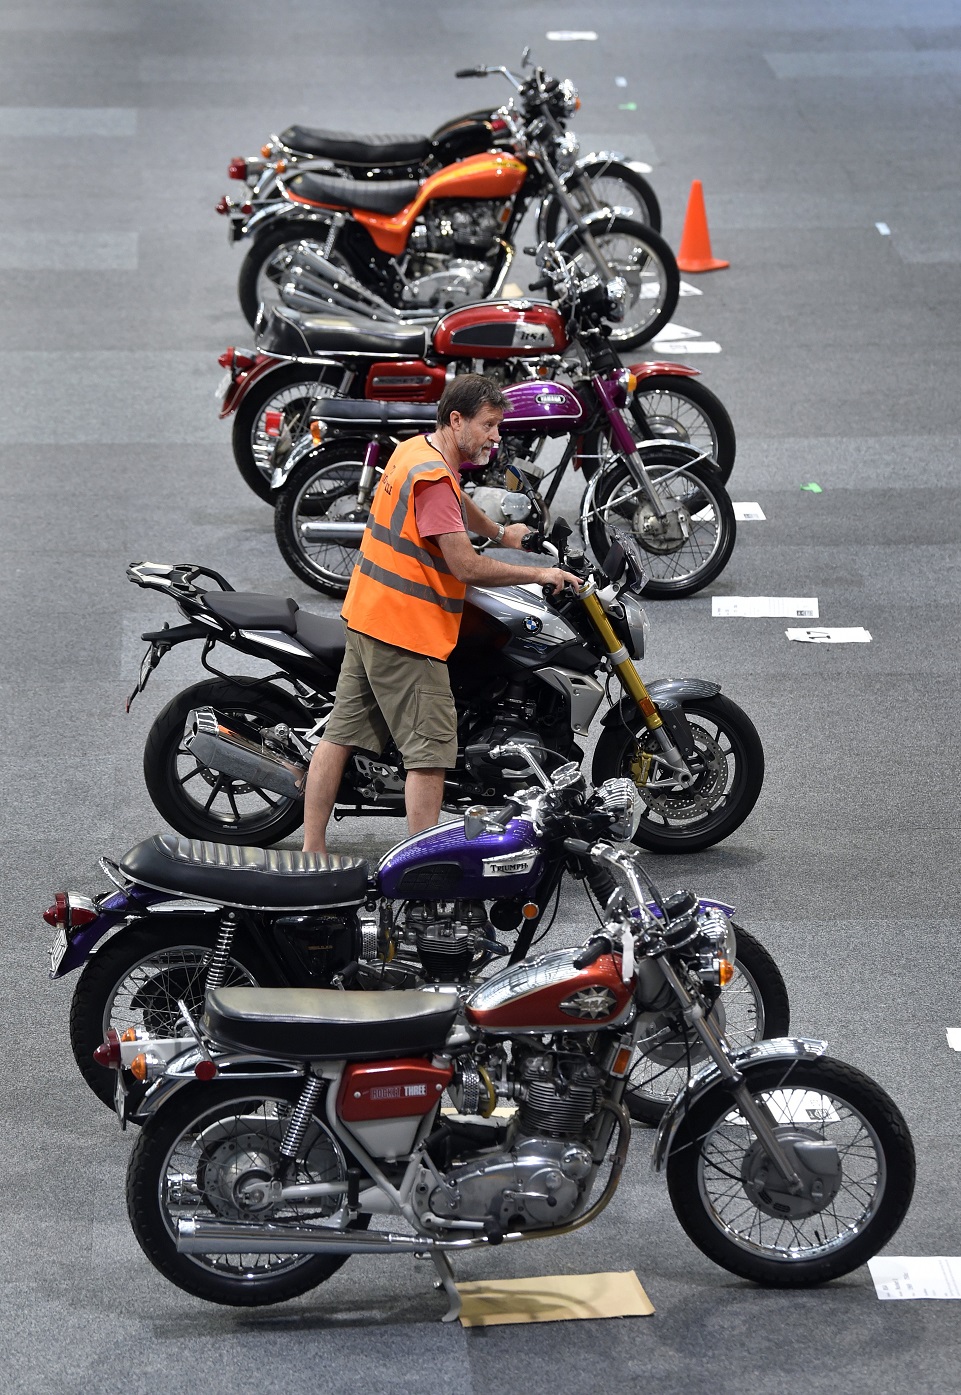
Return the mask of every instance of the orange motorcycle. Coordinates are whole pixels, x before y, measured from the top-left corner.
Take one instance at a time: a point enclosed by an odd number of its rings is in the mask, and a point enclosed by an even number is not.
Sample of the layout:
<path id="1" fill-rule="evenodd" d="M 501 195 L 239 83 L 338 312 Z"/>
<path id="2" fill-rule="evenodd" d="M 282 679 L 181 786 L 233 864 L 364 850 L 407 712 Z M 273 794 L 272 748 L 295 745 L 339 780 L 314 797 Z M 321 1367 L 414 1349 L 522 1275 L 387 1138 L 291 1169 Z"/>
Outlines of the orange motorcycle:
<path id="1" fill-rule="evenodd" d="M 277 302 L 288 282 L 296 286 L 297 308 L 343 306 L 346 297 L 359 311 L 432 318 L 444 310 L 497 295 L 507 280 L 520 221 L 534 200 L 540 201 L 540 218 L 552 223 L 557 248 L 572 261 L 598 271 L 605 282 L 615 283 L 625 312 L 611 335 L 617 349 L 630 349 L 653 338 L 672 316 L 680 289 L 675 255 L 661 236 L 616 208 L 595 208 L 579 189 L 576 165 L 577 143 L 562 127 L 578 98 L 570 84 L 550 79 L 539 66 L 524 80 L 502 68 L 469 70 L 472 76 L 502 71 L 514 84 L 517 96 L 497 113 L 507 132 L 506 146 L 459 160 L 421 180 L 359 181 L 321 172 L 290 172 L 279 179 L 276 199 L 246 217 L 241 213 L 231 223 L 232 236 L 252 239 L 240 273 L 239 295 L 247 320 L 254 325 L 261 305 Z"/>

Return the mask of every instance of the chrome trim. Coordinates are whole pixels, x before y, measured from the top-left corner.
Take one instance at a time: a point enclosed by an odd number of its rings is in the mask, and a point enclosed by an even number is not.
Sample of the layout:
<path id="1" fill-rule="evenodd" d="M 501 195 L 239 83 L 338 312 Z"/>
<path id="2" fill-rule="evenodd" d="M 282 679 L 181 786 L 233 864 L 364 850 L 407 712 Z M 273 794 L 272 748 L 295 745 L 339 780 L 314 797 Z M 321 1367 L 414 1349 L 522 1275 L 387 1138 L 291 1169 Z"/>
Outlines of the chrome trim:
<path id="1" fill-rule="evenodd" d="M 147 914 L 171 914 L 179 912 L 204 913 L 219 913 L 222 909 L 221 903 L 208 901 L 187 899 L 179 900 L 170 900 L 151 903 L 146 908 Z"/>

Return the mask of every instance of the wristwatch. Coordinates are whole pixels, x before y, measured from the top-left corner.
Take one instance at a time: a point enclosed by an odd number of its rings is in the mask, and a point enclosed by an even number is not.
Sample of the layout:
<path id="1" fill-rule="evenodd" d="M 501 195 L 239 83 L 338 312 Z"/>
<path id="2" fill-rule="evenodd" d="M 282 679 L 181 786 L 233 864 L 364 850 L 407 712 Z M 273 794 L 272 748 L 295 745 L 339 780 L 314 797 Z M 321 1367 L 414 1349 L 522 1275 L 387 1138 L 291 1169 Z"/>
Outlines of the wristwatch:
<path id="1" fill-rule="evenodd" d="M 501 543 L 506 531 L 506 525 L 502 523 L 498 525 L 498 530 L 491 540 L 492 544 L 496 546 Z"/>

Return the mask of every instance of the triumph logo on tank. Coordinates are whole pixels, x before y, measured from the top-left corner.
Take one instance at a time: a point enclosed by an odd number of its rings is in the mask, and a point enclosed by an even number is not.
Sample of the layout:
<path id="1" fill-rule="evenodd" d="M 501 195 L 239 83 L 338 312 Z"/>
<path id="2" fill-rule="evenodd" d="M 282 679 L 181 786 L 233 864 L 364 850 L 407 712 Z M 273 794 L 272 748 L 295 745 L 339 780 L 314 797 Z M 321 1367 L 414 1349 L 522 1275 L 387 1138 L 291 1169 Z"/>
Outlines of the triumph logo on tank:
<path id="1" fill-rule="evenodd" d="M 616 1003 L 616 997 L 609 988 L 584 988 L 560 1004 L 561 1010 L 571 1016 L 594 1020 L 611 1015 Z"/>
<path id="2" fill-rule="evenodd" d="M 533 867 L 536 857 L 536 852 L 522 855 L 503 855 L 499 857 L 484 860 L 482 864 L 484 877 L 505 876 L 517 875 L 529 872 Z"/>

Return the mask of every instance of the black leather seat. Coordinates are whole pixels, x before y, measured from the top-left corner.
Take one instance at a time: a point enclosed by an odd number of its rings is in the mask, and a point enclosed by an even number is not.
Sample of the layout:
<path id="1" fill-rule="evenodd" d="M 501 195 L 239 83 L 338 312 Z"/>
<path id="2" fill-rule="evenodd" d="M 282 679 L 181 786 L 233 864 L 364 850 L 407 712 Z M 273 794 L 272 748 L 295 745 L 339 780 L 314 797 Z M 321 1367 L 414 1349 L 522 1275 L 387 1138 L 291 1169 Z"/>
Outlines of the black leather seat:
<path id="1" fill-rule="evenodd" d="M 315 173 L 300 173 L 286 180 L 286 189 L 298 199 L 327 206 L 354 208 L 387 215 L 395 214 L 412 202 L 421 186 L 418 181 L 383 180 L 365 182 L 344 177 L 322 175 Z"/>
<path id="2" fill-rule="evenodd" d="M 363 859 L 346 856 L 216 844 L 172 834 L 156 834 L 129 849 L 121 863 L 121 871 L 138 884 L 161 891 L 185 894 L 232 906 L 269 910 L 316 909 L 358 904 L 367 895 L 368 865 Z"/>
<path id="3" fill-rule="evenodd" d="M 338 673 L 342 664 L 345 645 L 345 625 L 339 618 L 319 615 L 299 609 L 296 618 L 295 637 L 334 673 Z"/>
<path id="4" fill-rule="evenodd" d="M 390 429 L 408 427 L 427 430 L 436 425 L 436 404 L 426 404 L 344 399 L 320 399 L 311 411 L 312 418 L 331 423 L 348 424 L 359 429 Z"/>
<path id="5" fill-rule="evenodd" d="M 404 358 L 422 358 L 427 350 L 429 339 L 428 329 L 420 325 L 382 323 L 341 313 L 309 315 L 275 307 L 270 312 L 257 340 L 261 352 L 296 357 L 308 353 L 353 353 Z"/>
<path id="6" fill-rule="evenodd" d="M 206 604 L 213 614 L 238 628 L 278 630 L 285 634 L 294 635 L 297 625 L 296 614 L 299 609 L 298 603 L 291 598 L 282 598 L 275 595 L 257 593 L 223 592 L 218 590 L 205 593 Z"/>
<path id="7" fill-rule="evenodd" d="M 324 157 L 345 163 L 371 167 L 393 164 L 414 164 L 425 160 L 433 147 L 428 136 L 416 134 L 356 134 L 293 124 L 280 134 L 280 139 L 288 149 Z"/>
<path id="8" fill-rule="evenodd" d="M 293 1059 L 380 1058 L 430 1052 L 443 1046 L 458 1011 L 457 994 L 402 990 L 385 993 L 345 993 L 334 990 L 291 988 L 223 988 L 208 994 L 201 1029 L 220 1045 Z"/>

